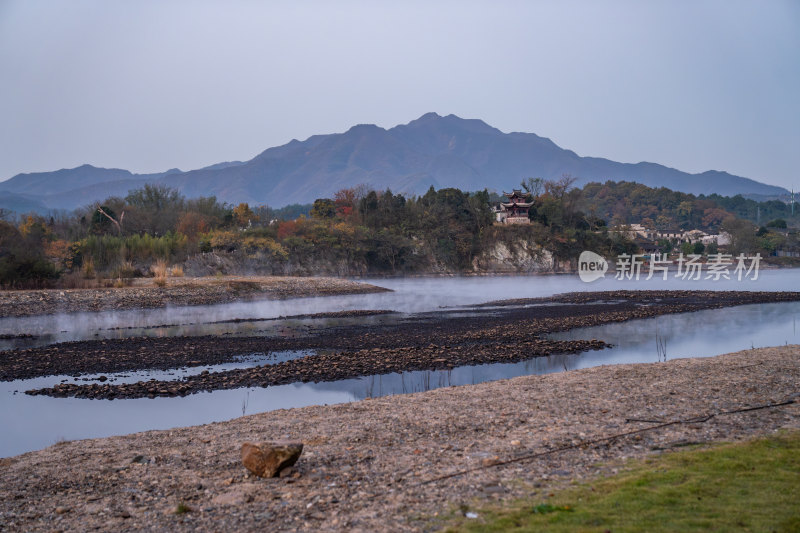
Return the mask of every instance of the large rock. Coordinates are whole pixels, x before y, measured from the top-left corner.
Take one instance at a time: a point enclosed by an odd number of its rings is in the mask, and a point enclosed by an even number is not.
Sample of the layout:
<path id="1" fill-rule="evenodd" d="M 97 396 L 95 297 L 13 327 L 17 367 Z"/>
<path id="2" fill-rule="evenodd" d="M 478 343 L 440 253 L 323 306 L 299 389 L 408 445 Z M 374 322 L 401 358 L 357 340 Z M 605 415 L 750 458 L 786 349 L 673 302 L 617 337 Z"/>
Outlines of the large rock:
<path id="1" fill-rule="evenodd" d="M 294 465 L 302 453 L 303 444 L 299 442 L 274 441 L 257 444 L 246 442 L 242 445 L 241 454 L 243 464 L 252 473 L 260 477 L 276 477 L 282 469 Z"/>

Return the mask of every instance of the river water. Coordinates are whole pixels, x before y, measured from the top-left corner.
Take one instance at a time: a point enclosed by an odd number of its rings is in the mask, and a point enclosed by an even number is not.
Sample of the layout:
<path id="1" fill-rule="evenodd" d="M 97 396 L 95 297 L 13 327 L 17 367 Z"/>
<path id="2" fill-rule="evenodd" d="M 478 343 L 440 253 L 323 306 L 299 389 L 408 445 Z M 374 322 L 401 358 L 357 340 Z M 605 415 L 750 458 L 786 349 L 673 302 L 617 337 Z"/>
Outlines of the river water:
<path id="1" fill-rule="evenodd" d="M 702 357 L 757 347 L 800 343 L 797 323 L 800 316 L 800 302 L 741 306 L 611 324 L 557 334 L 557 338 L 602 339 L 614 346 L 600 351 L 536 358 L 516 364 L 495 364 L 461 367 L 448 371 L 409 372 L 324 383 L 287 385 L 264 388 L 247 388 L 195 394 L 186 397 L 120 400 L 92 400 L 24 395 L 25 390 L 53 385 L 62 381 L 77 381 L 74 376 L 56 376 L 0 383 L 0 428 L 0 456 L 9 456 L 45 447 L 58 441 L 98 437 L 214 422 L 276 409 L 354 401 L 368 397 L 422 391 L 444 386 L 464 385 L 530 374 L 541 374 L 599 365 L 655 361 L 683 357 Z M 388 309 L 400 314 L 332 320 L 341 322 L 390 321 L 408 314 L 458 308 L 494 300 L 546 296 L 563 292 L 630 289 L 800 290 L 800 270 L 761 271 L 758 280 L 728 281 L 640 280 L 620 281 L 610 278 L 587 285 L 571 275 L 495 277 L 386 279 L 367 281 L 395 290 L 390 293 L 254 302 L 196 307 L 177 307 L 161 310 L 80 313 L 48 317 L 0 319 L 0 334 L 33 333 L 34 339 L 8 340 L 3 347 L 105 337 L 214 334 L 274 335 L 314 319 L 278 319 L 290 315 L 357 309 Z M 255 356 L 221 366 L 105 375 L 116 382 L 156 379 L 178 379 L 192 373 L 267 364 L 308 354 L 290 352 L 261 357 Z M 265 320 L 252 322 L 212 324 L 208 323 L 239 318 Z M 89 382 L 100 376 L 82 376 L 77 379 Z"/>

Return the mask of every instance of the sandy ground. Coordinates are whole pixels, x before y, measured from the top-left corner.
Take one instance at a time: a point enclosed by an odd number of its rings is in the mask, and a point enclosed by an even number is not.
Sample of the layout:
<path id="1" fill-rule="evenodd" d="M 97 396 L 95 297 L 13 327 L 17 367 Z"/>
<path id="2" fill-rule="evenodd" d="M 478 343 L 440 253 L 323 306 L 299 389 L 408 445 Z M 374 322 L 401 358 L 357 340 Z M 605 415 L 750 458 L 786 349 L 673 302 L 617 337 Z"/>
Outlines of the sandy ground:
<path id="1" fill-rule="evenodd" d="M 382 292 L 388 290 L 374 285 L 333 277 L 226 276 L 220 277 L 186 278 L 168 278 L 164 287 L 157 287 L 151 278 L 136 280 L 132 286 L 116 288 L 62 289 L 28 290 L 0 290 L 0 317 L 37 315 L 73 312 L 165 307 L 169 305 L 205 305 L 230 302 L 240 300 L 268 299 Z"/>
<path id="2" fill-rule="evenodd" d="M 297 530 L 395 531 L 436 529 L 460 507 L 524 496 L 541 502 L 550 490 L 571 481 L 614 472 L 624 459 L 665 452 L 688 443 L 741 439 L 800 424 L 800 345 L 742 351 L 712 358 L 674 360 L 664 363 L 609 366 L 507 380 L 338 405 L 276 411 L 244 417 L 228 422 L 102 439 L 59 443 L 49 448 L 0 461 L 0 526 L 7 531 L 102 530 L 214 531 Z M 240 463 L 240 444 L 278 438 L 297 439 L 306 446 L 292 476 L 264 480 L 250 476 Z M 674 424 L 647 431 L 663 423 L 786 401 L 791 404 Z M 598 441 L 603 438 L 637 430 L 644 432 Z M 175 513 L 179 503 L 188 506 L 189 512 Z"/>

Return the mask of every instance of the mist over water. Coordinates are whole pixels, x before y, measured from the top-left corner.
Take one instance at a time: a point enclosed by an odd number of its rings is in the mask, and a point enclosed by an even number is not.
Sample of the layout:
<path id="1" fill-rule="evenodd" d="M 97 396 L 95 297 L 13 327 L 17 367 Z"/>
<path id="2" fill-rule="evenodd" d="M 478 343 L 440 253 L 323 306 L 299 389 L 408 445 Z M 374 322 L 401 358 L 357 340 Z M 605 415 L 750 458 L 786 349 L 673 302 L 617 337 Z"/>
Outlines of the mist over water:
<path id="1" fill-rule="evenodd" d="M 614 345 L 611 349 L 575 354 L 558 354 L 511 364 L 495 364 L 461 367 L 446 371 L 409 372 L 322 383 L 224 390 L 173 398 L 118 400 L 93 400 L 24 395 L 25 390 L 55 385 L 62 381 L 82 383 L 100 376 L 54 376 L 0 383 L 0 428 L 0 456 L 8 456 L 49 446 L 58 440 L 90 438 L 207 423 L 275 409 L 356 401 L 367 397 L 423 391 L 443 386 L 464 385 L 530 374 L 543 374 L 599 365 L 659 361 L 658 338 L 663 341 L 667 359 L 710 356 L 757 347 L 800 343 L 800 302 L 750 305 L 651 318 L 579 329 L 553 335 L 558 338 L 601 339 Z M 99 328 L 159 325 L 167 323 L 199 323 L 236 318 L 261 318 L 352 309 L 390 309 L 403 313 L 424 312 L 455 308 L 495 300 L 544 296 L 577 290 L 664 289 L 773 290 L 800 290 L 800 270 L 762 271 L 758 281 L 727 282 L 662 280 L 620 282 L 609 278 L 587 285 L 568 275 L 470 278 L 417 278 L 374 280 L 375 284 L 396 290 L 388 293 L 149 310 L 75 314 L 46 317 L 0 320 L 0 333 L 34 332 L 19 328 L 23 324 L 54 337 L 95 338 L 95 333 L 128 336 L 144 330 L 107 330 Z M 276 359 L 254 353 L 253 358 L 221 365 L 167 371 L 105 374 L 114 383 L 152 379 L 179 379 L 193 372 L 268 364 Z M 194 326 L 196 331 L 243 331 L 250 327 L 253 334 L 264 334 L 266 321 L 240 324 L 221 324 L 163 328 L 163 335 L 181 335 Z M 358 322 L 396 319 L 395 315 L 347 318 Z M 307 354 L 289 352 L 276 355 L 282 360 Z M 268 327 L 285 327 L 281 320 Z"/>
<path id="2" fill-rule="evenodd" d="M 742 290 L 765 291 L 800 290 L 800 269 L 761 270 L 758 280 L 708 280 L 688 281 L 670 276 L 666 281 L 655 277 L 650 280 L 615 280 L 612 273 L 593 283 L 584 283 L 574 274 L 553 275 L 367 279 L 362 281 L 394 290 L 382 293 L 243 302 L 203 306 L 173 306 L 155 309 L 70 313 L 43 316 L 0 319 L 0 335 L 29 334 L 41 338 L 0 340 L 0 349 L 48 344 L 58 342 L 99 338 L 118 338 L 143 335 L 168 336 L 215 334 L 272 335 L 285 324 L 278 321 L 231 324 L 208 324 L 212 322 L 236 319 L 269 319 L 297 315 L 350 310 L 390 310 L 402 313 L 417 313 L 467 306 L 502 299 L 544 297 L 566 292 L 585 291 L 678 289 L 685 290 Z M 358 320 L 382 321 L 388 317 L 363 317 Z M 298 325 L 296 318 L 290 325 Z"/>

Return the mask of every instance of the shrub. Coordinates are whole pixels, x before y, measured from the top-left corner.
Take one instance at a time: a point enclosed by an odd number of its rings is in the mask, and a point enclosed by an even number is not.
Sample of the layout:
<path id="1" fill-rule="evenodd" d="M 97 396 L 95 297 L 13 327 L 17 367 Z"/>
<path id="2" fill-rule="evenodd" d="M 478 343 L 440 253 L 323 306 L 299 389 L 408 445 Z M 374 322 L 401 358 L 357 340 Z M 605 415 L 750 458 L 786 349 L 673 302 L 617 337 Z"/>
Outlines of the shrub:
<path id="1" fill-rule="evenodd" d="M 26 238 L 12 225 L 6 222 L 0 221 L 0 284 L 4 287 L 36 287 L 46 285 L 59 277 L 59 273 L 53 264 L 44 257 L 42 249 L 42 240 L 37 236 Z"/>
<path id="2" fill-rule="evenodd" d="M 160 260 L 155 262 L 155 263 L 151 265 L 150 269 L 153 274 L 155 278 L 166 278 L 168 270 L 166 263 L 162 260 Z"/>
<path id="3" fill-rule="evenodd" d="M 231 251 L 238 249 L 241 244 L 241 237 L 239 232 L 233 231 L 216 231 L 206 235 L 208 235 L 210 248 L 214 250 Z"/>
<path id="4" fill-rule="evenodd" d="M 170 260 L 185 259 L 189 246 L 188 238 L 184 234 L 170 232 L 165 235 L 158 237 L 147 234 L 123 237 L 107 235 L 91 235 L 79 242 L 78 248 L 73 254 L 72 263 L 77 256 L 84 260 L 91 259 L 96 270 L 105 271 L 123 262 L 145 263 L 156 260 Z"/>
<path id="5" fill-rule="evenodd" d="M 135 276 L 137 272 L 133 265 L 131 261 L 124 261 L 119 264 L 113 269 L 110 272 L 110 277 L 115 278 L 130 278 Z"/>
<path id="6" fill-rule="evenodd" d="M 81 270 L 83 274 L 84 279 L 91 279 L 95 278 L 96 274 L 94 266 L 94 262 L 91 258 L 87 258 L 89 259 L 84 260 L 82 264 Z"/>

